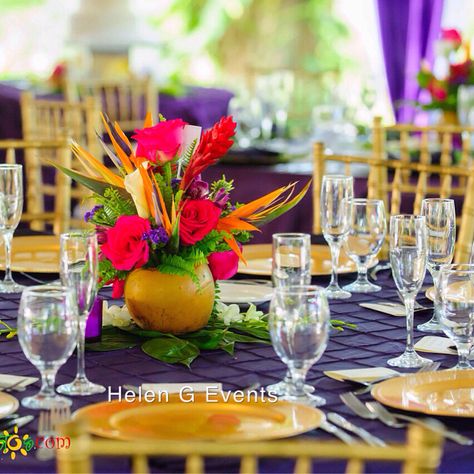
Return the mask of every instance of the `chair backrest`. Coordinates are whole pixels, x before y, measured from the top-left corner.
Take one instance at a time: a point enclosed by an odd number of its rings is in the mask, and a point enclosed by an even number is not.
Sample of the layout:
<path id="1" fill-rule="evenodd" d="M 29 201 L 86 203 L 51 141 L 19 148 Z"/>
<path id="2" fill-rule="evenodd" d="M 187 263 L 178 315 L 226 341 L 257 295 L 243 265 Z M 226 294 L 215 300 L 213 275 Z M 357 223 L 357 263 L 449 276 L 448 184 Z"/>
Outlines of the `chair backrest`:
<path id="1" fill-rule="evenodd" d="M 102 111 L 106 113 L 112 121 L 117 121 L 123 130 L 129 132 L 137 128 L 142 128 L 144 119 L 148 111 L 151 112 L 155 119 L 158 115 L 158 95 L 157 90 L 151 78 L 132 78 L 126 81 L 106 82 L 93 80 L 77 82 L 67 81 L 66 86 L 66 96 L 69 101 L 77 101 L 89 96 L 94 97 L 101 105 Z"/>
<path id="2" fill-rule="evenodd" d="M 68 230 L 70 226 L 71 212 L 71 182 L 70 178 L 55 168 L 52 163 L 71 168 L 72 154 L 68 141 L 0 140 L 0 160 L 12 164 L 21 161 L 19 155 L 23 154 L 24 178 L 26 185 L 26 211 L 22 215 L 21 221 L 29 223 L 31 229 L 41 231 L 46 229 L 46 224 L 51 225 L 54 233 L 59 234 Z M 52 210 L 45 211 L 45 204 L 47 200 L 52 201 Z"/>
<path id="3" fill-rule="evenodd" d="M 322 177 L 325 173 L 326 163 L 330 161 L 344 163 L 346 170 L 346 174 L 350 174 L 349 166 L 358 163 L 369 166 L 368 187 L 368 198 L 385 199 L 387 215 L 396 215 L 402 213 L 410 213 L 419 214 L 422 200 L 426 197 L 456 198 L 462 201 L 462 214 L 457 218 L 458 230 L 455 259 L 456 262 L 468 262 L 474 237 L 474 163 L 468 166 L 444 165 L 436 165 L 399 160 L 370 158 L 358 156 L 338 155 L 329 155 L 324 153 L 324 146 L 321 142 L 314 145 L 313 194 L 313 233 L 321 233 L 320 214 L 320 197 Z M 408 173 L 411 178 L 407 181 L 403 180 L 403 173 Z"/>
<path id="4" fill-rule="evenodd" d="M 250 474 L 258 472 L 258 458 L 283 458 L 295 460 L 294 473 L 311 473 L 312 459 L 339 459 L 348 460 L 346 473 L 363 473 L 364 461 L 389 461 L 402 463 L 402 471 L 406 473 L 435 473 L 442 455 L 442 438 L 439 433 L 418 425 L 409 426 L 407 444 L 392 445 L 385 447 L 372 447 L 365 445 L 345 445 L 339 442 L 326 442 L 308 438 L 300 440 L 232 443 L 204 442 L 135 440 L 131 442 L 92 438 L 87 432 L 84 425 L 78 420 L 64 424 L 61 435 L 70 438 L 70 448 L 57 450 L 57 469 L 59 474 L 71 474 L 92 472 L 92 456 L 123 456 L 132 458 L 132 473 L 149 473 L 148 457 L 165 457 L 174 456 L 185 458 L 185 473 L 197 474 L 205 472 L 204 458 L 240 458 L 240 473 Z"/>

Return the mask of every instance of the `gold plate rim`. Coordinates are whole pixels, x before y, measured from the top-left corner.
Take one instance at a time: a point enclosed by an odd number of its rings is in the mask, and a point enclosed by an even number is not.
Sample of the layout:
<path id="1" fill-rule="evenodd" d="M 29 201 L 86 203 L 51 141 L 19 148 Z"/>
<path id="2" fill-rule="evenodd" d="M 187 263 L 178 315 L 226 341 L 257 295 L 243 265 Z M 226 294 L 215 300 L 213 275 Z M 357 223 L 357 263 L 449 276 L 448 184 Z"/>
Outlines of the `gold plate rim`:
<path id="1" fill-rule="evenodd" d="M 272 248 L 272 244 L 249 244 L 243 246 L 243 250 L 244 258 L 246 250 L 253 252 L 259 251 L 264 255 L 258 258 L 271 258 Z M 257 276 L 264 276 L 271 277 L 271 270 L 269 271 L 264 269 L 254 268 L 249 268 L 243 263 L 239 261 L 238 272 L 236 273 Z M 351 267 L 350 269 L 339 269 L 338 274 L 348 274 L 357 272 L 356 264 L 347 257 L 348 260 Z M 323 250 L 329 253 L 329 246 L 320 244 L 311 244 L 311 253 L 312 255 L 319 250 Z M 313 276 L 331 276 L 331 271 L 316 271 L 312 269 L 311 274 Z M 368 268 L 372 268 L 379 263 L 378 257 L 373 257 L 370 262 Z M 250 262 L 253 257 L 251 257 L 246 261 Z M 342 248 L 341 252 L 343 252 Z"/>
<path id="2" fill-rule="evenodd" d="M 288 415 L 291 409 L 296 409 L 307 414 L 311 413 L 315 417 L 315 421 L 297 428 L 289 429 L 285 432 L 279 432 L 267 431 L 260 433 L 256 436 L 238 436 L 225 438 L 225 440 L 234 441 L 244 441 L 261 440 L 280 439 L 299 435 L 320 427 L 326 418 L 323 412 L 316 408 L 300 404 L 279 400 L 271 404 L 271 407 L 282 409 L 284 414 Z M 147 409 L 147 406 L 152 408 L 161 402 L 140 403 L 115 400 L 111 402 L 105 401 L 83 407 L 74 412 L 73 419 L 83 418 L 88 419 L 88 412 L 93 412 L 103 406 L 111 406 L 111 404 L 123 404 L 124 407 L 129 406 L 125 410 L 132 410 Z M 125 441 L 136 440 L 136 434 L 130 437 L 125 435 L 109 424 L 113 416 L 124 411 L 124 410 L 114 412 L 104 420 L 109 426 L 103 427 L 99 427 L 89 424 L 87 429 L 91 434 L 105 438 Z M 170 406 L 180 404 L 183 402 L 171 401 L 162 403 Z M 184 403 L 182 404 L 192 410 L 192 403 Z M 235 402 L 225 402 L 239 405 L 246 404 L 246 402 L 239 403 Z M 178 438 L 181 440 L 196 440 L 196 438 Z M 145 439 L 166 439 L 160 438 L 150 437 Z M 207 439 L 217 439 L 222 440 L 222 438 L 212 437 Z M 218 403 L 211 403 L 214 409 Z M 310 416 L 304 416 L 307 420 Z M 254 404 L 250 401 L 249 405 Z"/>
<path id="3" fill-rule="evenodd" d="M 12 271 L 17 272 L 48 273 L 59 273 L 59 254 L 60 250 L 59 237 L 54 235 L 36 235 L 32 236 L 22 236 L 14 237 L 12 243 L 12 263 L 11 267 Z M 43 250 L 45 251 L 57 253 L 57 261 L 55 264 L 48 262 L 39 262 L 36 260 L 25 262 L 21 262 L 15 261 L 14 253 L 19 250 L 14 249 L 17 245 L 25 249 L 29 247 L 39 251 Z M 0 249 L 0 270 L 4 269 L 3 253 Z"/>
<path id="4" fill-rule="evenodd" d="M 9 406 L 7 405 L 12 405 L 7 410 L 5 413 L 1 413 L 0 415 L 0 419 L 2 419 L 9 415 L 13 414 L 14 413 L 18 410 L 19 406 L 19 402 L 17 398 L 16 398 L 10 394 L 4 392 L 0 392 L 0 412 L 4 405 Z"/>
<path id="5" fill-rule="evenodd" d="M 402 398 L 407 399 L 407 395 L 417 386 L 435 383 L 440 383 L 455 379 L 472 379 L 474 390 L 474 369 L 470 370 L 457 370 L 449 369 L 435 372 L 416 373 L 393 378 L 380 382 L 372 388 L 371 394 L 374 399 L 383 404 L 390 407 L 410 412 L 421 413 L 434 416 L 443 416 L 459 418 L 474 418 L 474 409 L 469 413 L 457 413 L 452 411 L 440 409 L 431 409 L 425 405 L 417 405 L 407 406 L 402 403 Z M 390 393 L 390 397 L 385 396 L 386 393 Z M 418 382 L 412 385 L 412 381 Z M 409 390 L 404 390 L 409 386 Z"/>

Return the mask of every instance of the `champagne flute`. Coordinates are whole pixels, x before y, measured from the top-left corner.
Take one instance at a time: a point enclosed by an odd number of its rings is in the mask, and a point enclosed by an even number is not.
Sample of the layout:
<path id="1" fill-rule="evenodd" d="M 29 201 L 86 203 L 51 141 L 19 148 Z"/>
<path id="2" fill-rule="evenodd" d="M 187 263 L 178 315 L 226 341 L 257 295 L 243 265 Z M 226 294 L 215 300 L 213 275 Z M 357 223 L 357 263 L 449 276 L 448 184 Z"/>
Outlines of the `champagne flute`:
<path id="1" fill-rule="evenodd" d="M 340 288 L 338 281 L 338 276 L 337 271 L 341 247 L 349 231 L 350 224 L 349 219 L 348 209 L 346 201 L 353 198 L 353 178 L 349 176 L 339 175 L 323 175 L 321 195 L 321 222 L 324 237 L 330 246 L 332 263 L 332 274 L 330 283 L 326 290 L 326 296 L 331 299 L 345 299 L 350 297 L 351 293 Z"/>
<path id="2" fill-rule="evenodd" d="M 439 273 L 442 265 L 450 264 L 453 260 L 456 237 L 456 215 L 454 201 L 451 199 L 443 199 L 431 198 L 422 200 L 422 213 L 425 217 L 427 230 L 427 267 L 432 277 L 435 290 L 435 295 L 434 310 L 432 318 L 427 322 L 417 326 L 418 330 L 426 332 L 441 332 L 442 328 L 439 322 L 440 305 L 439 296 Z"/>
<path id="3" fill-rule="evenodd" d="M 83 232 L 78 231 L 60 235 L 61 267 L 61 279 L 63 284 L 73 289 L 76 300 L 78 319 L 77 354 L 77 374 L 73 382 L 58 387 L 58 392 L 69 395 L 88 395 L 105 392 L 105 387 L 91 382 L 87 379 L 85 372 L 85 333 L 87 318 L 97 293 L 98 267 L 98 246 L 97 237 L 94 232 Z"/>
<path id="4" fill-rule="evenodd" d="M 272 248 L 272 279 L 274 287 L 278 288 L 292 286 L 310 285 L 311 281 L 311 239 L 309 234 L 299 233 L 278 233 L 273 235 L 272 239 L 273 243 Z M 291 383 L 291 372 L 288 370 L 285 375 L 284 379 L 279 382 L 266 387 L 266 391 L 281 396 L 288 392 L 289 386 Z M 315 389 L 307 384 L 304 389 L 311 392 Z"/>
<path id="5" fill-rule="evenodd" d="M 317 406 L 325 405 L 325 399 L 309 393 L 305 389 L 305 380 L 308 371 L 322 355 L 327 345 L 329 329 L 329 309 L 323 288 L 313 286 L 290 286 L 286 287 L 276 288 L 270 305 L 269 318 L 269 329 L 272 342 L 275 351 L 282 361 L 287 365 L 291 375 L 291 381 L 288 392 L 283 395 L 281 399 Z"/>
<path id="6" fill-rule="evenodd" d="M 401 356 L 388 360 L 387 363 L 392 366 L 406 368 L 417 368 L 431 363 L 431 360 L 419 356 L 414 349 L 413 336 L 414 304 L 416 296 L 420 289 L 425 277 L 427 253 L 425 216 L 397 215 L 390 218 L 390 259 L 393 277 L 397 287 L 403 298 L 406 310 L 407 340 L 405 352 Z"/>
<path id="7" fill-rule="evenodd" d="M 24 290 L 21 297 L 18 318 L 18 336 L 21 348 L 28 359 L 41 373 L 42 383 L 40 392 L 33 396 L 27 397 L 22 400 L 22 406 L 33 409 L 49 409 L 58 404 L 71 405 L 71 400 L 55 394 L 54 387 L 56 374 L 60 366 L 64 364 L 73 351 L 77 340 L 77 308 L 72 288 L 56 285 L 31 286 Z"/>
<path id="8" fill-rule="evenodd" d="M 5 253 L 5 275 L 4 279 L 0 284 L 0 293 L 20 293 L 24 288 L 24 286 L 17 284 L 13 279 L 11 271 L 11 249 L 13 234 L 20 220 L 23 208 L 23 185 L 22 166 L 15 164 L 0 164 L 0 232 L 3 236 Z"/>
<path id="9" fill-rule="evenodd" d="M 454 369 L 471 369 L 473 368 L 469 361 L 469 357 L 474 340 L 473 334 L 474 330 L 474 264 L 454 264 L 452 265 L 442 265 L 439 278 L 439 293 L 441 301 L 440 322 L 444 333 L 455 343 L 458 353 L 458 362 Z"/>
<path id="10" fill-rule="evenodd" d="M 350 218 L 350 229 L 344 244 L 345 251 L 353 261 L 357 264 L 358 276 L 356 281 L 343 287 L 346 290 L 351 292 L 366 293 L 381 291 L 381 287 L 368 281 L 367 276 L 368 265 L 372 257 L 376 256 L 382 246 L 386 233 L 386 218 L 383 200 L 355 199 L 346 201 Z"/>

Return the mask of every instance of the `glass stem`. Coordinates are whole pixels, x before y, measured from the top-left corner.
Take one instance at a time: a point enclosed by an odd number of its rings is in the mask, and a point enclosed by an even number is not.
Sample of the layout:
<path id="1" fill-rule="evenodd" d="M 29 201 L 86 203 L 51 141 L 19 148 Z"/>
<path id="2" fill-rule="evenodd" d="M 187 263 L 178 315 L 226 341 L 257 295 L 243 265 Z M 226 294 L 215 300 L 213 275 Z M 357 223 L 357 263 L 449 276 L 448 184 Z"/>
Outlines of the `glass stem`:
<path id="1" fill-rule="evenodd" d="M 301 397 L 305 397 L 304 389 L 307 369 L 302 368 L 298 368 L 292 367 L 291 370 L 292 385 L 291 388 L 291 394 L 296 397 L 300 398 Z"/>
<path id="2" fill-rule="evenodd" d="M 84 380 L 86 379 L 85 370 L 85 333 L 86 323 L 87 319 L 81 316 L 80 315 L 79 325 L 79 329 L 77 343 L 77 373 L 76 378 Z"/>
<path id="3" fill-rule="evenodd" d="M 50 369 L 45 369 L 41 372 L 42 382 L 40 393 L 42 396 L 49 397 L 55 397 L 55 380 L 57 372 L 57 368 L 48 368 Z"/>
<path id="4" fill-rule="evenodd" d="M 413 335 L 414 325 L 414 308 L 415 296 L 408 296 L 404 298 L 404 302 L 406 310 L 406 317 L 407 337 L 406 352 L 414 352 L 414 339 Z"/>
<path id="5" fill-rule="evenodd" d="M 5 252 L 5 273 L 4 282 L 13 282 L 11 270 L 11 248 L 13 235 L 13 231 L 8 230 L 3 233 Z"/>
<path id="6" fill-rule="evenodd" d="M 358 283 L 364 283 L 362 284 L 368 283 L 368 280 L 367 275 L 368 269 L 366 264 L 360 264 L 358 267 L 358 279 L 357 277 Z"/>
<path id="7" fill-rule="evenodd" d="M 456 345 L 458 353 L 458 361 L 457 368 L 471 368 L 471 366 L 469 360 L 471 345 L 466 343 L 461 343 L 459 341 Z"/>
<path id="8" fill-rule="evenodd" d="M 337 287 L 338 287 L 338 275 L 337 271 L 338 265 L 341 246 L 342 245 L 338 242 L 332 242 L 330 245 L 331 256 L 332 264 L 332 271 L 330 285 L 328 286 Z"/>

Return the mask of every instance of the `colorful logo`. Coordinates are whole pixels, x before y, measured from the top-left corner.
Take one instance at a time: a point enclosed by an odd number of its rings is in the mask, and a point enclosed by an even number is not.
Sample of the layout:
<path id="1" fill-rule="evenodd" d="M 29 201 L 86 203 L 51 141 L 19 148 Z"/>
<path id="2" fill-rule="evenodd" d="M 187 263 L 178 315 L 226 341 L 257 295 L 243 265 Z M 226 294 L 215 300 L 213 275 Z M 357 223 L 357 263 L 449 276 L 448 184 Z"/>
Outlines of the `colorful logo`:
<path id="1" fill-rule="evenodd" d="M 27 456 L 28 452 L 34 447 L 34 441 L 27 433 L 20 437 L 18 433 L 18 428 L 19 427 L 15 426 L 12 433 L 9 433 L 9 431 L 5 430 L 0 434 L 0 453 L 5 454 L 10 454 L 11 459 L 14 460 L 18 452 L 24 456 Z"/>

